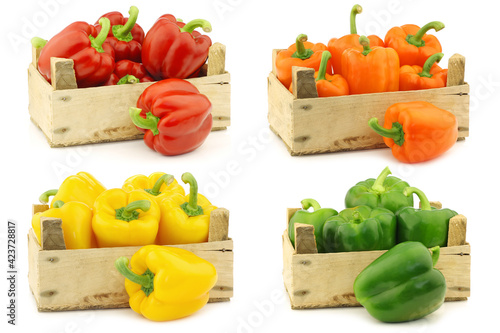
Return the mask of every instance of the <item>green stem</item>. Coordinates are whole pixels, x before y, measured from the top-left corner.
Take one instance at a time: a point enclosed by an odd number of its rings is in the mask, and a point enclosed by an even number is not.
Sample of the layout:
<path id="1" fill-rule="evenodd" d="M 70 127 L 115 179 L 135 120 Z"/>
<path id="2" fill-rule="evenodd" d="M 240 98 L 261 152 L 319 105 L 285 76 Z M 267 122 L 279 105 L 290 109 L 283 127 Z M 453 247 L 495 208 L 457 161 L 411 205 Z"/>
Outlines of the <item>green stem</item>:
<path id="1" fill-rule="evenodd" d="M 203 19 L 196 19 L 187 23 L 184 27 L 180 28 L 181 33 L 182 32 L 186 32 L 191 33 L 197 28 L 202 28 L 204 32 L 211 32 L 212 28 L 211 24 L 207 21 Z"/>
<path id="2" fill-rule="evenodd" d="M 323 51 L 321 59 L 321 61 L 317 76 L 316 81 L 325 80 L 326 80 L 325 74 L 326 76 L 326 70 L 328 62 L 331 58 L 331 53 L 328 51 Z"/>
<path id="3" fill-rule="evenodd" d="M 158 135 L 159 134 L 158 125 L 160 118 L 155 116 L 150 112 L 146 113 L 146 118 L 141 117 L 140 114 L 142 110 L 138 108 L 134 107 L 130 107 L 129 110 L 129 114 L 133 123 L 138 127 L 140 128 L 147 129 L 151 130 L 154 135 Z"/>
<path id="4" fill-rule="evenodd" d="M 367 55 L 373 50 L 370 47 L 370 43 L 369 39 L 365 36 L 360 36 L 359 41 L 363 48 L 362 54 L 366 56 Z"/>
<path id="5" fill-rule="evenodd" d="M 353 34 L 357 34 L 356 19 L 356 15 L 361 13 L 362 11 L 362 7 L 358 4 L 357 4 L 352 7 L 350 15 L 350 33 Z"/>
<path id="6" fill-rule="evenodd" d="M 40 195 L 39 200 L 40 202 L 46 204 L 49 202 L 49 198 L 50 196 L 54 196 L 58 193 L 58 189 L 52 189 L 45 192 Z"/>
<path id="7" fill-rule="evenodd" d="M 65 203 L 61 200 L 58 200 L 54 202 L 53 205 L 54 208 L 62 208 L 60 207 L 64 206 Z"/>
<path id="8" fill-rule="evenodd" d="M 90 35 L 89 38 L 91 42 L 91 46 L 101 53 L 104 53 L 104 50 L 102 46 L 106 39 L 108 35 L 109 31 L 111 27 L 110 21 L 107 17 L 103 17 L 99 19 L 99 24 L 103 27 L 95 39 L 94 37 Z"/>
<path id="9" fill-rule="evenodd" d="M 437 263 L 440 255 L 440 247 L 438 246 L 436 246 L 429 249 L 429 250 L 431 254 L 433 265 L 434 267 Z"/>
<path id="10" fill-rule="evenodd" d="M 123 76 L 117 83 L 117 85 L 128 84 L 132 84 L 139 83 L 140 81 L 138 78 L 132 75 L 126 74 L 128 75 Z"/>
<path id="11" fill-rule="evenodd" d="M 385 128 L 379 125 L 378 120 L 376 117 L 370 119 L 368 123 L 371 128 L 377 133 L 385 137 L 393 139 L 396 144 L 400 146 L 404 144 L 405 139 L 404 137 L 405 133 L 404 133 L 402 125 L 398 122 L 394 122 L 391 129 Z"/>
<path id="12" fill-rule="evenodd" d="M 446 26 L 441 22 L 437 21 L 433 21 L 425 25 L 421 28 L 418 31 L 415 35 L 407 35 L 406 40 L 409 44 L 419 47 L 421 47 L 425 46 L 425 41 L 421 40 L 424 36 L 429 30 L 433 29 L 437 32 L 444 28 Z"/>
<path id="13" fill-rule="evenodd" d="M 381 193 L 386 191 L 384 190 L 386 190 L 384 185 L 383 185 L 386 179 L 391 173 L 389 167 L 385 167 L 378 177 L 377 178 L 371 188 L 373 191 Z"/>
<path id="14" fill-rule="evenodd" d="M 312 206 L 314 211 L 321 209 L 321 207 L 319 203 L 316 200 L 312 199 L 303 199 L 301 202 L 302 207 L 304 210 L 308 210 Z"/>
<path id="15" fill-rule="evenodd" d="M 119 273 L 123 275 L 127 279 L 134 283 L 141 285 L 141 289 L 148 297 L 154 290 L 154 274 L 148 269 L 141 275 L 134 273 L 129 267 L 129 259 L 126 257 L 119 257 L 114 264 Z"/>
<path id="16" fill-rule="evenodd" d="M 425 77 L 430 78 L 433 76 L 430 72 L 431 69 L 434 64 L 435 63 L 439 63 L 442 58 L 445 55 L 442 53 L 437 53 L 432 55 L 428 58 L 424 64 L 422 71 L 423 72 L 421 72 L 417 74 L 421 77 Z"/>
<path id="17" fill-rule="evenodd" d="M 43 48 L 46 44 L 48 41 L 42 38 L 38 37 L 33 37 L 31 40 L 31 42 L 32 46 L 36 48 L 36 49 Z"/>
<path id="18" fill-rule="evenodd" d="M 184 183 L 190 185 L 189 201 L 182 204 L 181 207 L 188 216 L 195 216 L 202 215 L 203 211 L 202 207 L 197 204 L 198 194 L 198 188 L 197 181 L 191 173 L 187 172 L 182 174 L 181 178 Z"/>
<path id="19" fill-rule="evenodd" d="M 170 185 L 174 180 L 173 176 L 169 174 L 165 174 L 159 178 L 155 183 L 152 189 L 145 189 L 145 191 L 152 195 L 157 196 L 162 193 L 160 191 L 162 185 L 166 183 L 166 186 Z"/>
<path id="20" fill-rule="evenodd" d="M 296 52 L 293 53 L 291 57 L 294 58 L 298 58 L 303 60 L 308 59 L 315 53 L 312 49 L 306 49 L 304 45 L 304 44 L 308 39 L 307 35 L 303 34 L 299 34 L 296 39 Z"/>
<path id="21" fill-rule="evenodd" d="M 112 28 L 113 35 L 119 40 L 122 41 L 130 42 L 133 38 L 131 32 L 134 27 L 137 20 L 139 11 L 137 7 L 133 6 L 131 6 L 129 12 L 129 17 L 124 25 L 114 25 Z"/>
<path id="22" fill-rule="evenodd" d="M 420 202 L 420 209 L 423 210 L 431 210 L 432 208 L 428 199 L 424 193 L 424 192 L 415 187 L 406 187 L 403 192 L 404 195 L 408 197 L 416 193 L 418 197 Z"/>
<path id="23" fill-rule="evenodd" d="M 358 224 L 363 222 L 364 220 L 360 212 L 358 211 L 354 211 L 352 215 L 353 221 L 353 223 Z"/>
<path id="24" fill-rule="evenodd" d="M 140 213 L 136 210 L 141 210 L 145 212 L 149 210 L 151 206 L 151 201 L 147 200 L 138 200 L 130 203 L 126 206 L 115 210 L 116 213 L 115 216 L 116 219 L 128 222 L 138 219 Z"/>

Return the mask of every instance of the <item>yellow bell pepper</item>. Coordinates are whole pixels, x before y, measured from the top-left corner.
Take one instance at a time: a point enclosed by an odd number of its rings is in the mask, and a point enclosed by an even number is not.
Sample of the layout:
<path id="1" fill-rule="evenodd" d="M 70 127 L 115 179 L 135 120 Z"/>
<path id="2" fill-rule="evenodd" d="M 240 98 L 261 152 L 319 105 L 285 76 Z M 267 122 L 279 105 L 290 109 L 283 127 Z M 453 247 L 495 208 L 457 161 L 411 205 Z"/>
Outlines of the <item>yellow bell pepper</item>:
<path id="1" fill-rule="evenodd" d="M 155 200 L 150 198 L 148 194 L 143 191 L 138 190 L 127 192 L 118 188 L 114 188 L 103 192 L 95 201 L 94 208 L 94 214 L 92 224 L 98 247 L 142 246 L 143 245 L 154 244 L 159 225 L 160 214 L 160 210 Z"/>
<path id="2" fill-rule="evenodd" d="M 158 204 L 164 199 L 175 193 L 185 195 L 184 188 L 175 180 L 173 176 L 162 172 L 154 172 L 148 177 L 144 175 L 135 175 L 126 179 L 122 187 L 122 189 L 128 192 L 135 190 L 142 190 L 151 195 L 151 197 L 155 199 Z"/>
<path id="3" fill-rule="evenodd" d="M 90 174 L 86 172 L 78 172 L 78 174 L 67 177 L 62 183 L 59 188 L 46 191 L 39 198 L 40 202 L 47 204 L 50 196 L 54 196 L 49 207 L 54 207 L 54 202 L 60 201 L 67 203 L 74 201 L 80 201 L 92 208 L 94 204 L 94 200 L 106 189 L 101 183 Z"/>
<path id="4" fill-rule="evenodd" d="M 77 201 L 65 203 L 61 201 L 56 201 L 53 208 L 34 214 L 32 218 L 32 227 L 36 235 L 39 245 L 41 242 L 41 217 L 47 217 L 60 218 L 62 221 L 62 226 L 65 243 L 67 249 L 86 249 L 96 247 L 95 238 L 92 229 L 92 219 L 93 215 L 92 210 L 88 205 Z"/>
<path id="5" fill-rule="evenodd" d="M 172 320 L 188 316 L 199 310 L 208 302 L 209 292 L 217 281 L 217 273 L 215 267 L 209 262 L 184 249 L 154 245 L 149 245 L 141 248 L 130 259 L 131 270 L 128 266 L 130 261 L 125 257 L 121 257 L 116 260 L 115 266 L 120 273 L 125 276 L 125 288 L 129 297 L 129 306 L 136 312 L 153 321 L 163 321 Z"/>
<path id="6" fill-rule="evenodd" d="M 198 193 L 198 186 L 196 181 L 191 173 L 184 173 L 182 176 L 182 182 L 190 184 L 190 193 L 186 196 L 175 194 L 161 201 L 160 206 L 161 212 L 161 216 L 157 240 L 157 244 L 164 245 L 183 244 L 207 242 L 210 222 L 210 213 L 217 208 L 210 203 L 208 199 Z"/>

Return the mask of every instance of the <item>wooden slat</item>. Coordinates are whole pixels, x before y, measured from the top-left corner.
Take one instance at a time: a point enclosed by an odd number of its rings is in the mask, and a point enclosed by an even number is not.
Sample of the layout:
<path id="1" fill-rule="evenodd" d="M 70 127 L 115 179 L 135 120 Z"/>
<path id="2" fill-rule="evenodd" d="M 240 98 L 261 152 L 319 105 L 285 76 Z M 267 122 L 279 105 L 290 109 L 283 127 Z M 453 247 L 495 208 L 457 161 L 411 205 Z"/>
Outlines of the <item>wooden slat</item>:
<path id="1" fill-rule="evenodd" d="M 75 75 L 74 66 L 74 61 L 71 59 L 61 58 L 57 58 L 53 57 L 50 59 L 51 73 L 51 81 L 52 87 L 56 90 L 76 89 L 78 88 Z"/>
<path id="2" fill-rule="evenodd" d="M 226 50 L 226 46 L 220 43 L 216 42 L 210 48 L 208 57 L 207 62 L 207 76 L 217 75 L 225 73 L 225 64 Z"/>
<path id="3" fill-rule="evenodd" d="M 448 65 L 447 83 L 447 87 L 463 85 L 465 82 L 464 77 L 465 79 L 465 57 L 459 54 L 455 54 L 449 58 Z"/>
<path id="4" fill-rule="evenodd" d="M 40 217 L 41 239 L 40 241 L 42 250 L 65 250 L 66 248 L 62 226 L 62 220 L 58 218 L 46 217 Z"/>
<path id="5" fill-rule="evenodd" d="M 316 243 L 314 232 L 314 226 L 300 223 L 294 223 L 295 241 L 295 249 L 294 254 L 313 254 L 318 253 Z"/>
<path id="6" fill-rule="evenodd" d="M 218 208 L 211 212 L 210 217 L 209 234 L 208 238 L 208 242 L 223 241 L 228 239 L 229 215 L 229 211 L 224 208 Z"/>
<path id="7" fill-rule="evenodd" d="M 318 93 L 316 87 L 316 82 L 314 77 L 315 71 L 313 68 L 308 68 L 292 66 L 292 92 L 295 98 L 318 98 Z"/>
<path id="8" fill-rule="evenodd" d="M 448 239 L 447 247 L 455 246 L 466 245 L 466 240 L 467 218 L 463 215 L 459 214 L 451 218 L 449 222 Z"/>

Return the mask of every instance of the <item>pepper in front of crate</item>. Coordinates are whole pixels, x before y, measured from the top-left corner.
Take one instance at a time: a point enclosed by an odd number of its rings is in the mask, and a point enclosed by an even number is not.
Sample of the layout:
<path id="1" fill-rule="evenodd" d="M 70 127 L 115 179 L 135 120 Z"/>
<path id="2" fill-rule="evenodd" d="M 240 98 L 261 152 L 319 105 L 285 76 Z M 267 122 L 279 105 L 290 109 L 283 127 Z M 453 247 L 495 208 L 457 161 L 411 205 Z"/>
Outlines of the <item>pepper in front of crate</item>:
<path id="1" fill-rule="evenodd" d="M 38 64 L 38 69 L 41 75 L 50 83 L 52 78 L 51 75 L 51 57 L 72 59 L 74 62 L 74 70 L 77 84 L 79 88 L 97 86 L 104 83 L 109 77 L 114 69 L 115 61 L 113 48 L 107 43 L 105 43 L 110 27 L 110 22 L 108 18 L 103 17 L 99 21 L 102 28 L 99 34 L 94 26 L 84 22 L 75 22 L 68 26 L 45 43 L 42 39 L 36 37 L 31 40 L 34 47 L 41 48 Z"/>
<path id="2" fill-rule="evenodd" d="M 372 178 L 359 182 L 348 190 L 345 197 L 345 207 L 350 208 L 362 205 L 366 205 L 372 208 L 382 207 L 388 209 L 394 213 L 395 213 L 401 208 L 409 206 L 413 206 L 413 200 L 412 196 L 406 196 L 403 192 L 410 185 L 406 182 L 397 177 L 389 176 L 391 172 L 387 166 L 376 179 Z"/>
<path id="3" fill-rule="evenodd" d="M 377 133 L 383 136 L 383 139 L 386 145 L 391 148 L 393 156 L 400 161 L 406 163 L 417 163 L 427 161 L 435 158 L 443 154 L 451 148 L 457 140 L 458 136 L 458 123 L 454 114 L 446 110 L 437 107 L 429 102 L 419 101 L 413 102 L 397 103 L 390 106 L 386 111 L 383 126 L 379 125 L 377 118 L 371 118 L 368 123 L 371 128 Z"/>
<path id="4" fill-rule="evenodd" d="M 115 262 L 115 267 L 125 278 L 125 288 L 129 298 L 129 304 L 132 310 L 153 321 L 165 321 L 179 319 L 190 315 L 196 312 L 206 305 L 209 299 L 209 292 L 217 281 L 218 276 L 215 268 L 211 263 L 184 249 L 154 245 L 149 245 L 141 248 L 132 256 L 129 269 L 129 259 L 125 257 L 118 258 Z"/>
<path id="5" fill-rule="evenodd" d="M 353 285 L 354 293 L 357 301 L 375 318 L 384 322 L 404 322 L 419 319 L 437 310 L 444 303 L 445 295 L 447 288 L 444 276 L 438 269 L 434 268 L 439 258 L 440 250 L 439 246 L 429 249 L 419 242 L 409 242 L 398 244 L 377 258 L 360 273 L 356 278 Z"/>
<path id="6" fill-rule="evenodd" d="M 446 87 L 447 83 L 447 79 L 448 69 L 443 69 L 437 65 L 444 55 L 443 53 L 436 53 L 427 59 L 423 67 L 416 65 L 411 66 L 409 65 L 403 65 L 400 69 L 400 90 L 402 91 L 426 89 L 439 88 Z"/>
<path id="7" fill-rule="evenodd" d="M 420 208 L 406 207 L 401 209 L 396 213 L 398 226 L 397 237 L 398 243 L 408 241 L 417 241 L 422 243 L 427 247 L 439 246 L 442 247 L 447 246 L 448 238 L 449 222 L 451 218 L 457 215 L 457 212 L 450 209 L 436 209 L 430 205 L 429 201 L 424 193 L 420 190 L 414 187 L 407 187 L 404 192 L 407 196 L 417 195 L 420 201 Z"/>
<path id="8" fill-rule="evenodd" d="M 201 94 L 195 86 L 186 80 L 178 79 L 167 79 L 157 82 L 146 88 L 140 96 L 135 107 L 128 109 L 132 122 L 144 133 L 144 141 L 149 148 L 166 156 L 178 155 L 190 152 L 200 147 L 208 136 L 212 127 L 211 102 L 205 95 Z"/>

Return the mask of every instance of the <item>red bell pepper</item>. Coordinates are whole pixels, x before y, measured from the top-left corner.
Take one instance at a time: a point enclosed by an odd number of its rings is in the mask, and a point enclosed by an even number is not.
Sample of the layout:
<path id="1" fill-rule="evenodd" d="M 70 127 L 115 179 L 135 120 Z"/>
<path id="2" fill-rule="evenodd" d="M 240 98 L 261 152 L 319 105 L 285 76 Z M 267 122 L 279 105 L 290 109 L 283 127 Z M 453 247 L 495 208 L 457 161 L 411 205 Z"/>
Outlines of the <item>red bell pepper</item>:
<path id="1" fill-rule="evenodd" d="M 36 37 L 31 41 L 35 47 L 43 47 L 40 54 L 38 65 L 38 69 L 42 76 L 50 83 L 51 81 L 51 73 L 50 58 L 55 57 L 73 59 L 74 63 L 74 69 L 78 88 L 97 86 L 105 82 L 113 72 L 115 63 L 114 58 L 114 52 L 109 44 L 104 43 L 108 32 L 110 28 L 110 22 L 108 18 L 103 18 L 99 21 L 102 26 L 101 33 L 98 34 L 94 26 L 83 22 L 76 22 L 71 24 L 45 43 L 40 39 Z"/>
<path id="2" fill-rule="evenodd" d="M 197 88 L 189 82 L 181 79 L 166 79 L 155 83 L 145 89 L 139 98 L 135 107 L 129 108 L 129 113 L 133 123 L 141 130 L 145 132 L 144 141 L 148 147 L 164 155 L 178 155 L 193 151 L 203 144 L 212 128 L 211 104 L 208 98 L 199 92 Z"/>
<path id="3" fill-rule="evenodd" d="M 209 49 L 212 43 L 210 38 L 193 30 L 200 27 L 206 32 L 211 32 L 211 25 L 207 20 L 198 19 L 191 21 L 186 24 L 177 21 L 173 15 L 166 14 L 162 16 L 158 19 L 147 33 L 142 46 L 142 62 L 148 71 L 156 80 L 160 80 L 168 78 L 187 78 L 200 69 L 207 59 Z"/>
<path id="4" fill-rule="evenodd" d="M 115 61 L 117 62 L 121 60 L 129 60 L 141 63 L 141 57 L 142 45 L 145 34 L 141 26 L 136 23 L 139 11 L 137 7 L 131 5 L 129 12 L 129 18 L 125 18 L 121 13 L 116 11 L 105 14 L 100 18 L 105 17 L 110 20 L 111 28 L 106 38 L 106 42 L 109 43 L 115 52 Z M 97 32 L 100 32 L 100 25 L 96 23 Z"/>
<path id="5" fill-rule="evenodd" d="M 104 85 L 117 85 L 123 84 L 145 82 L 153 82 L 154 80 L 147 72 L 144 66 L 140 63 L 135 62 L 128 60 L 123 60 L 116 62 L 114 71 Z"/>

